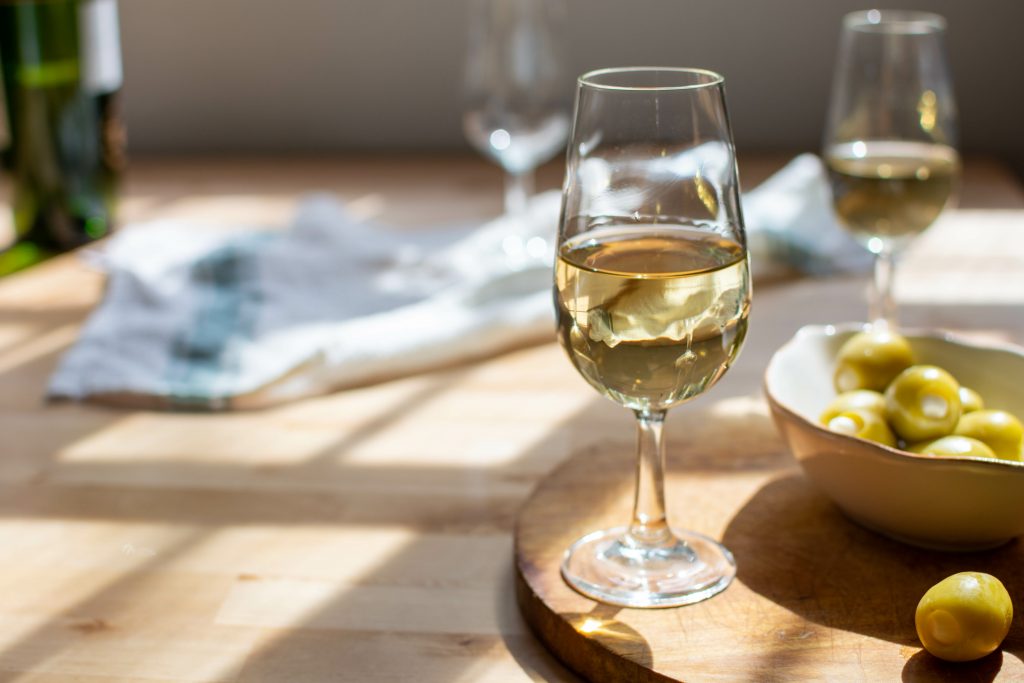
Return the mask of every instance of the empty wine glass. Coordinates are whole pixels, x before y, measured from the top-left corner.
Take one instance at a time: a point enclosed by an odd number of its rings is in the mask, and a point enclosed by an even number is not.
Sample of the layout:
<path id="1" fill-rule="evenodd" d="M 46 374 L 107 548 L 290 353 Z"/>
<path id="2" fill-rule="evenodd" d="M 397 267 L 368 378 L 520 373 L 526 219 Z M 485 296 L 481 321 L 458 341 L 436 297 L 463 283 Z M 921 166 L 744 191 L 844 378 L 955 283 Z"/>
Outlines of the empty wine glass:
<path id="1" fill-rule="evenodd" d="M 564 149 L 569 123 L 569 88 L 565 78 L 562 48 L 565 9 L 563 0 L 471 0 L 469 38 L 465 64 L 463 127 L 468 140 L 481 152 L 501 165 L 506 174 L 504 204 L 506 213 L 521 213 L 533 189 L 533 170 Z"/>
<path id="2" fill-rule="evenodd" d="M 862 245 L 875 255 L 874 285 L 869 307 L 869 318 L 875 325 L 896 325 L 896 310 L 892 292 L 895 261 L 901 249 L 936 220 L 955 192 L 960 165 L 956 147 L 956 110 L 944 42 L 945 20 L 937 14 L 897 10 L 869 10 L 848 14 L 844 19 L 825 134 L 824 157 L 829 170 L 836 212 L 841 222 Z"/>
<path id="3" fill-rule="evenodd" d="M 579 373 L 601 394 L 634 412 L 638 423 L 638 465 L 633 521 L 628 525 L 584 535 L 567 551 L 562 567 L 563 578 L 578 591 L 602 602 L 635 607 L 661 607 L 697 602 L 724 590 L 735 575 L 735 563 L 728 550 L 704 534 L 670 529 L 666 515 L 663 479 L 665 453 L 661 427 L 668 409 L 703 393 L 720 379 L 738 354 L 746 334 L 751 290 L 732 136 L 725 108 L 723 79 L 715 73 L 697 69 L 635 68 L 594 71 L 579 78 L 573 131 L 569 144 L 555 283 L 556 313 L 561 344 Z"/>

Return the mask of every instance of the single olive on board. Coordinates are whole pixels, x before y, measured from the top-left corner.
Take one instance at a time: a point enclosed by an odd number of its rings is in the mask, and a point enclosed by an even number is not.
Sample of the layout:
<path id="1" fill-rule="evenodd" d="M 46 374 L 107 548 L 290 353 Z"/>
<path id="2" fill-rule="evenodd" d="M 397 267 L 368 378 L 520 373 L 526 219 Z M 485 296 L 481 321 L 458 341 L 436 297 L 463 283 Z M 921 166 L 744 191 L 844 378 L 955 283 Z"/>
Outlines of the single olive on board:
<path id="1" fill-rule="evenodd" d="M 909 343 L 903 336 L 889 330 L 872 330 L 854 334 L 839 348 L 834 376 L 834 386 L 838 392 L 845 392 L 861 389 L 883 391 L 893 378 L 902 371 L 915 363 L 915 358 Z"/>
<path id="2" fill-rule="evenodd" d="M 909 445 L 908 450 L 915 453 L 942 456 L 967 456 L 993 458 L 997 457 L 991 448 L 984 443 L 976 439 L 964 436 L 950 435 L 935 440 Z"/>
<path id="3" fill-rule="evenodd" d="M 916 442 L 939 437 L 952 433 L 961 415 L 961 405 L 959 397 L 959 384 L 948 372 L 936 366 L 926 365 L 916 365 L 902 371 L 891 383 L 886 390 L 886 416 L 891 426 L 900 437 L 909 442 Z"/>
<path id="4" fill-rule="evenodd" d="M 879 392 L 870 390 L 855 390 L 840 394 L 834 399 L 829 404 L 819 417 L 821 423 L 827 425 L 834 417 L 847 410 L 868 410 L 875 413 L 884 418 L 885 412 L 885 396 Z"/>
<path id="5" fill-rule="evenodd" d="M 924 648 L 933 655 L 948 661 L 968 661 L 980 658 L 996 650 L 1007 634 L 1012 620 L 1013 609 L 1009 594 L 1001 582 L 993 576 L 979 572 L 961 572 L 948 577 L 931 587 L 920 600 L 915 615 L 916 630 Z"/>
<path id="6" fill-rule="evenodd" d="M 883 416 L 871 410 L 865 409 L 849 409 L 838 413 L 824 423 L 828 430 L 850 436 L 854 436 L 886 445 L 892 447 L 896 447 L 896 438 Z"/>
<path id="7" fill-rule="evenodd" d="M 954 430 L 954 434 L 970 437 L 985 443 L 999 459 L 1020 460 L 1024 438 L 1024 426 L 1013 414 L 1000 410 L 979 410 L 961 416 Z"/>
<path id="8" fill-rule="evenodd" d="M 960 387 L 959 396 L 961 401 L 962 413 L 967 413 L 984 409 L 984 402 L 981 396 L 975 390 L 962 386 Z"/>

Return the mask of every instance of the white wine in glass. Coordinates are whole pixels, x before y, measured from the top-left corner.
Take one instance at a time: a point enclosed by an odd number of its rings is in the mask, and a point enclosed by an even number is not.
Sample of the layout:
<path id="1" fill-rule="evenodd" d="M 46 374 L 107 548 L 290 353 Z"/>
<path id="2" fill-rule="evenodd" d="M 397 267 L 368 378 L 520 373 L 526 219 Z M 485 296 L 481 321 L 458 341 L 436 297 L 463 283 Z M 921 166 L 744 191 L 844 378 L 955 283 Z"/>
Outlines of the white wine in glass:
<path id="1" fill-rule="evenodd" d="M 945 20 L 932 13 L 890 10 L 869 10 L 845 16 L 826 130 L 823 156 L 829 171 L 836 212 L 841 222 L 864 247 L 875 255 L 874 288 L 868 314 L 875 325 L 896 325 L 896 310 L 891 292 L 896 256 L 917 235 L 932 225 L 955 194 L 960 166 L 956 145 L 956 113 L 944 44 Z"/>
<path id="2" fill-rule="evenodd" d="M 748 296 L 746 256 L 741 244 L 706 231 L 676 226 L 626 224 L 623 230 L 605 229 L 585 232 L 562 246 L 556 266 L 560 338 L 580 373 L 597 390 L 624 406 L 638 410 L 670 406 L 700 394 L 726 371 L 746 333 Z"/>
<path id="3" fill-rule="evenodd" d="M 725 107 L 722 77 L 706 70 L 669 68 L 629 68 L 594 71 L 579 78 L 573 131 L 570 139 L 555 279 L 556 312 L 560 340 L 576 370 L 601 394 L 634 412 L 638 426 L 637 484 L 632 522 L 627 526 L 591 532 L 566 551 L 561 574 L 579 592 L 606 603 L 636 607 L 664 607 L 698 602 L 724 590 L 735 576 L 735 561 L 728 550 L 704 534 L 670 528 L 665 512 L 663 425 L 667 410 L 705 392 L 723 375 L 739 353 L 746 334 L 751 292 L 746 242 L 740 210 L 734 148 Z"/>

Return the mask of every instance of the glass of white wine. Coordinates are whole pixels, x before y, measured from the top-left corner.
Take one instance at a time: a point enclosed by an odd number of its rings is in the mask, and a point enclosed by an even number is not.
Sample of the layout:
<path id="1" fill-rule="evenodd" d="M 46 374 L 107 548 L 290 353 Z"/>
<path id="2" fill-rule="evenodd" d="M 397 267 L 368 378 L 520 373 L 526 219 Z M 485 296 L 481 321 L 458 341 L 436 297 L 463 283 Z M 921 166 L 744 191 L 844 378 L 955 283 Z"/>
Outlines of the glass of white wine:
<path id="1" fill-rule="evenodd" d="M 468 41 L 463 82 L 463 128 L 468 140 L 476 149 L 499 164 L 505 171 L 504 210 L 512 214 L 523 212 L 534 187 L 534 169 L 563 150 L 568 132 L 570 103 L 566 86 L 571 82 L 565 70 L 564 31 L 566 12 L 564 0 L 470 0 Z"/>
<path id="2" fill-rule="evenodd" d="M 738 354 L 746 334 L 751 290 L 733 141 L 725 107 L 723 78 L 707 70 L 671 68 L 625 68 L 593 71 L 579 78 L 574 123 L 568 149 L 555 284 L 556 312 L 560 341 L 578 372 L 601 394 L 634 412 L 638 423 L 638 466 L 633 518 L 630 525 L 589 533 L 568 548 L 562 566 L 563 577 L 576 590 L 599 601 L 631 607 L 664 607 L 698 602 L 726 589 L 736 572 L 732 553 L 706 535 L 669 528 L 665 507 L 663 422 L 668 409 L 703 393 L 720 379 Z"/>
<path id="3" fill-rule="evenodd" d="M 901 250 L 916 236 L 932 224 L 955 195 L 960 165 L 957 149 L 956 110 L 944 39 L 945 19 L 933 13 L 898 10 L 868 10 L 849 14 L 844 18 L 825 134 L 824 156 L 829 172 L 836 212 L 841 222 L 863 246 L 875 255 L 874 285 L 869 308 L 869 319 L 876 325 L 896 325 L 896 308 L 892 293 L 895 260 Z"/>

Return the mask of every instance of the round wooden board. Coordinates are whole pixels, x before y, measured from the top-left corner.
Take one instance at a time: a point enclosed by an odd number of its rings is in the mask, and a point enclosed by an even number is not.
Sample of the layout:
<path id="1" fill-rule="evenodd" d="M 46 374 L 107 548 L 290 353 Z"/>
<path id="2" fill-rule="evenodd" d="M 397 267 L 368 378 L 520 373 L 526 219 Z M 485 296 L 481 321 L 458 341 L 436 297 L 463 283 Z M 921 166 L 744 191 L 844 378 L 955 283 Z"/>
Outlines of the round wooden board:
<path id="1" fill-rule="evenodd" d="M 1024 571 L 1024 544 L 1019 541 L 986 553 L 946 554 L 912 548 L 881 537 L 850 522 L 795 469 L 754 398 L 743 408 L 734 402 L 736 416 L 715 405 L 670 419 L 669 440 L 670 457 L 667 490 L 671 523 L 721 538 L 737 557 L 738 579 L 722 594 L 697 605 L 668 609 L 624 609 L 597 603 L 569 589 L 558 572 L 563 550 L 585 532 L 625 523 L 630 515 L 634 465 L 627 440 L 615 437 L 582 449 L 541 483 L 520 513 L 515 534 L 516 588 L 519 607 L 533 631 L 568 666 L 592 681 L 669 681 L 882 680 L 931 681 L 1024 679 Z M 927 587 L 949 574 L 966 570 L 988 571 L 1001 578 L 1020 605 L 1004 650 L 966 666 L 942 663 L 919 649 L 913 623 L 915 605 Z M 611 426 L 595 424 L 595 430 L 609 434 Z"/>

